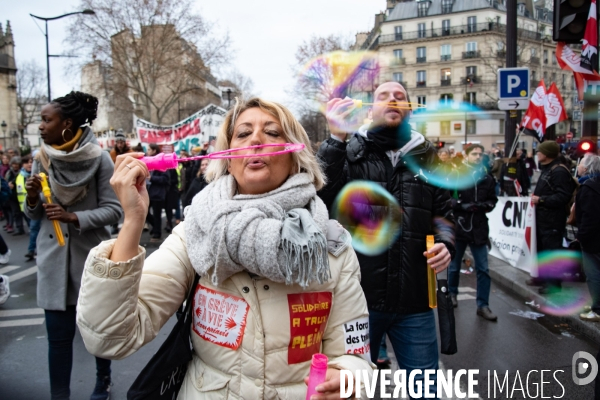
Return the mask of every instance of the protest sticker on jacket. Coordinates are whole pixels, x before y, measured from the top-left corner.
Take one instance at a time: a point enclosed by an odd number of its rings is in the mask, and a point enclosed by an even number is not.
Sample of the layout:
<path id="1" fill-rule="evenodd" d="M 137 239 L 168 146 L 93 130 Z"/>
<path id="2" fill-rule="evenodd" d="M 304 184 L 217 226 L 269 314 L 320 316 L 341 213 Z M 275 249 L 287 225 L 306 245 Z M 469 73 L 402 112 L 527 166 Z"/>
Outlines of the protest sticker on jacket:
<path id="1" fill-rule="evenodd" d="M 198 284 L 194 297 L 193 330 L 201 337 L 205 340 L 221 346 L 236 350 L 240 345 L 243 338 L 249 306 L 244 299 L 224 293 L 199 285 Z"/>
<path id="2" fill-rule="evenodd" d="M 293 364 L 308 361 L 312 358 L 312 355 L 319 352 L 321 343 L 330 313 L 332 301 L 332 292 L 313 292 L 309 293 L 288 294 L 288 302 L 290 317 L 290 342 L 288 348 L 288 364 Z"/>
<path id="3" fill-rule="evenodd" d="M 353 354 L 358 355 L 369 361 L 371 360 L 370 355 L 369 323 L 368 317 L 362 317 L 345 323 L 343 324 L 344 334 L 345 350 L 346 354 Z"/>
<path id="4" fill-rule="evenodd" d="M 515 267 L 531 274 L 537 277 L 536 252 L 535 208 L 531 203 L 531 197 L 499 197 L 495 208 L 488 214 L 490 231 L 489 236 L 492 247 L 489 254 L 504 261 Z"/>

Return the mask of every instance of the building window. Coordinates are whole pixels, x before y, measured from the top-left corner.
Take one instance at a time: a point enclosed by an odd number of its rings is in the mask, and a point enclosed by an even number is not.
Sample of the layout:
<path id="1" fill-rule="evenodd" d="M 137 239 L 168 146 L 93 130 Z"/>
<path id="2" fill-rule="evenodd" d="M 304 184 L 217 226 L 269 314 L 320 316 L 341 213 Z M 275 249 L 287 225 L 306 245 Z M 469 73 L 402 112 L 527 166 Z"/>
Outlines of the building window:
<path id="1" fill-rule="evenodd" d="M 537 55 L 537 49 L 533 47 L 530 49 L 531 53 L 531 57 L 536 57 Z"/>
<path id="2" fill-rule="evenodd" d="M 401 49 L 398 49 L 394 50 L 394 56 L 396 59 L 400 59 L 403 58 L 403 50 Z"/>
<path id="3" fill-rule="evenodd" d="M 475 66 L 467 66 L 466 69 L 466 75 L 469 76 L 476 76 L 477 74 L 477 67 Z"/>
<path id="4" fill-rule="evenodd" d="M 394 27 L 395 35 L 395 40 L 402 40 L 402 26 L 396 26 Z"/>
<path id="5" fill-rule="evenodd" d="M 476 103 L 476 92 L 467 92 L 465 96 L 465 101 L 473 105 L 477 104 Z"/>
<path id="6" fill-rule="evenodd" d="M 544 81 L 547 81 L 548 77 L 548 75 L 547 71 L 544 71 L 543 73 L 543 77 Z"/>
<path id="7" fill-rule="evenodd" d="M 440 134 L 443 136 L 448 136 L 451 134 L 450 131 L 451 122 L 449 121 L 441 121 L 440 124 Z"/>
<path id="8" fill-rule="evenodd" d="M 556 83 L 556 74 L 557 73 L 553 72 L 551 74 L 551 82 Z"/>
<path id="9" fill-rule="evenodd" d="M 556 56 L 554 51 L 552 51 L 552 65 L 557 65 L 557 63 Z"/>
<path id="10" fill-rule="evenodd" d="M 418 38 L 425 38 L 426 36 L 426 24 L 424 23 L 419 23 L 418 26 Z"/>
<path id="11" fill-rule="evenodd" d="M 445 36 L 450 35 L 450 20 L 448 19 L 442 21 L 442 35 Z"/>
<path id="12" fill-rule="evenodd" d="M 440 94 L 440 104 L 450 104 L 453 100 L 453 94 L 450 93 Z"/>
<path id="13" fill-rule="evenodd" d="M 547 50 L 543 50 L 543 62 L 544 64 L 548 64 L 548 52 Z"/>
<path id="14" fill-rule="evenodd" d="M 423 17 L 427 16 L 427 13 L 430 3 L 429 1 L 424 1 L 417 3 L 418 9 L 418 15 L 419 17 Z"/>
<path id="15" fill-rule="evenodd" d="M 497 42 L 497 50 L 500 51 L 504 51 L 505 49 L 505 43 L 501 41 Z"/>
<path id="16" fill-rule="evenodd" d="M 426 62 L 426 47 L 417 47 L 417 63 L 422 63 Z"/>
<path id="17" fill-rule="evenodd" d="M 441 69 L 441 85 L 444 86 L 450 86 L 451 80 L 451 69 L 449 68 L 443 68 L 445 69 Z"/>
<path id="18" fill-rule="evenodd" d="M 467 31 L 470 32 L 476 32 L 476 16 L 472 16 L 467 18 Z"/>
<path id="19" fill-rule="evenodd" d="M 533 70 L 531 72 L 531 80 L 534 81 L 536 80 L 536 72 L 537 71 Z"/>
<path id="20" fill-rule="evenodd" d="M 469 52 L 473 52 L 477 51 L 477 42 L 467 42 L 466 45 L 466 51 Z"/>
<path id="21" fill-rule="evenodd" d="M 418 71 L 417 72 L 417 87 L 425 87 L 426 85 L 426 71 L 424 70 L 420 70 Z"/>
<path id="22" fill-rule="evenodd" d="M 453 2 L 455 0 L 442 0 L 442 14 L 448 14 L 452 12 L 452 8 Z"/>
<path id="23" fill-rule="evenodd" d="M 499 133 L 502 135 L 504 135 L 505 127 L 505 121 L 504 119 L 500 119 L 499 122 Z"/>
<path id="24" fill-rule="evenodd" d="M 563 88 L 564 90 L 565 86 L 565 74 L 562 74 L 561 78 L 562 80 L 561 84 L 561 88 Z"/>
<path id="25" fill-rule="evenodd" d="M 417 96 L 417 103 L 419 107 L 426 106 L 426 96 Z"/>
<path id="26" fill-rule="evenodd" d="M 417 122 L 416 125 L 416 130 L 424 136 L 426 136 L 426 123 L 424 122 Z"/>
<path id="27" fill-rule="evenodd" d="M 396 82 L 402 83 L 403 81 L 403 73 L 401 72 L 397 72 L 393 73 L 393 80 Z"/>
<path id="28" fill-rule="evenodd" d="M 466 123 L 467 134 L 476 134 L 476 121 L 474 120 L 467 120 Z"/>
<path id="29" fill-rule="evenodd" d="M 441 46 L 441 61 L 447 61 L 451 59 L 451 45 L 447 44 Z"/>

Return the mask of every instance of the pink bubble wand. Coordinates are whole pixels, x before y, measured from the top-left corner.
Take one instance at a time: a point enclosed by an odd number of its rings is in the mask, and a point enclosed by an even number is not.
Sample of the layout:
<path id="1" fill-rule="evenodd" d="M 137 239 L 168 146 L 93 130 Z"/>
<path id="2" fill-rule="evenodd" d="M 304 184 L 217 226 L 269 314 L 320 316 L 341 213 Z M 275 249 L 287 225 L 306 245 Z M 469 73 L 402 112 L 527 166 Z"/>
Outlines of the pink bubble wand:
<path id="1" fill-rule="evenodd" d="M 161 153 L 155 156 L 147 157 L 142 157 L 140 160 L 146 164 L 149 170 L 165 171 L 169 169 L 177 168 L 178 163 L 182 162 L 205 159 L 224 159 L 245 158 L 256 155 L 263 156 L 273 156 L 300 151 L 304 149 L 305 145 L 301 143 L 288 143 L 278 144 L 272 143 L 225 150 L 211 153 L 207 155 L 182 158 L 178 158 L 176 153 L 168 153 L 170 154 Z M 263 153 L 237 154 L 232 154 L 240 151 L 266 148 L 270 147 L 283 147 L 283 150 Z"/>

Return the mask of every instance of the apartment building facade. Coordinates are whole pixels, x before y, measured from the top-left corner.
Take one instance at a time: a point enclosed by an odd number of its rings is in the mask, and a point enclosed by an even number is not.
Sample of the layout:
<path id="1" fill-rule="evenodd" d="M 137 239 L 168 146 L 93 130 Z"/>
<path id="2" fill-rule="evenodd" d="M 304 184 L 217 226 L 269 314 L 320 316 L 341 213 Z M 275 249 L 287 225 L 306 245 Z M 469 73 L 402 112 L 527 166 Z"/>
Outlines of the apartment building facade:
<path id="1" fill-rule="evenodd" d="M 393 80 L 403 84 L 414 102 L 426 107 L 415 109 L 411 121 L 416 128 L 432 141 L 441 141 L 460 149 L 466 143 L 482 143 L 486 148 L 495 147 L 504 148 L 505 112 L 498 109 L 497 70 L 506 66 L 506 6 L 504 0 L 441 0 L 407 1 L 388 0 L 386 12 L 376 16 L 374 30 L 358 35 L 354 48 L 378 52 L 381 67 L 380 82 Z M 547 87 L 554 81 L 563 95 L 569 117 L 578 105 L 572 74 L 559 68 L 555 55 L 556 43 L 552 41 L 552 1 L 518 0 L 517 39 L 518 66 L 527 67 L 531 70 L 531 93 L 543 78 Z M 578 125 L 571 120 L 558 124 L 556 130 L 557 136 L 576 129 Z M 524 139 L 523 145 L 531 150 L 531 139 Z"/>

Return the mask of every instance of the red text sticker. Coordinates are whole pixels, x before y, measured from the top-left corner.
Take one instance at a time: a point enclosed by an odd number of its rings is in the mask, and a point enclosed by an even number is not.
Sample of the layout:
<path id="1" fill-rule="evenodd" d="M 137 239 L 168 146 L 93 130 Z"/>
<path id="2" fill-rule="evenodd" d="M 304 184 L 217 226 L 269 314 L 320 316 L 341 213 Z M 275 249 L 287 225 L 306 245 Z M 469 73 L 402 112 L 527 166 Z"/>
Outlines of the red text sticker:
<path id="1" fill-rule="evenodd" d="M 240 346 L 243 338 L 249 306 L 245 300 L 241 298 L 207 288 L 198 284 L 194 298 L 193 330 L 203 339 L 218 345 L 235 350 Z"/>
<path id="2" fill-rule="evenodd" d="M 314 292 L 312 293 L 288 294 L 288 301 L 290 316 L 290 341 L 288 349 L 288 364 L 293 364 L 308 361 L 312 358 L 312 355 L 320 351 L 320 346 L 330 312 L 332 301 L 332 292 Z"/>

